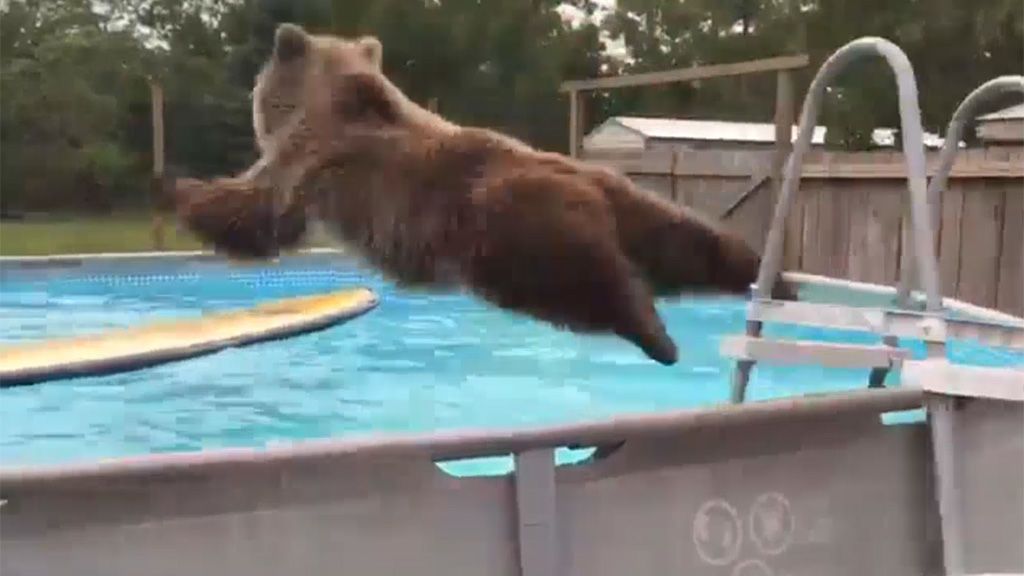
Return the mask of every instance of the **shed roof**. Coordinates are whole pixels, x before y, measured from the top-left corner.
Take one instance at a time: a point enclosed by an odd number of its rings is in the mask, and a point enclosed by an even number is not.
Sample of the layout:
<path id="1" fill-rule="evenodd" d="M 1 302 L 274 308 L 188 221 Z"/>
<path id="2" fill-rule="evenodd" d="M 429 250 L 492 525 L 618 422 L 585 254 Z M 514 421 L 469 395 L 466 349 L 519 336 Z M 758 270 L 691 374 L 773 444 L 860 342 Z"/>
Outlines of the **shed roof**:
<path id="1" fill-rule="evenodd" d="M 648 138 L 728 141 L 761 142 L 770 143 L 775 141 L 775 128 L 773 124 L 761 123 L 668 118 L 655 118 L 619 116 L 609 119 Z M 816 127 L 812 136 L 812 143 L 819 144 L 824 141 L 825 128 Z M 797 128 L 793 127 L 793 138 L 797 133 Z"/>
<path id="2" fill-rule="evenodd" d="M 646 138 L 663 139 L 716 141 L 771 143 L 775 141 L 775 127 L 773 123 L 764 123 L 668 118 L 658 118 L 627 116 L 616 116 L 609 119 L 590 134 L 595 134 L 600 128 L 611 123 L 617 124 Z M 879 146 L 892 146 L 895 141 L 895 129 L 887 128 L 876 128 L 873 132 L 874 143 Z M 827 127 L 815 126 L 810 143 L 817 145 L 824 144 Z M 923 136 L 926 147 L 940 147 L 943 142 L 941 138 L 934 134 L 927 133 Z M 798 127 L 793 126 L 791 138 L 795 139 L 798 133 Z"/>
<path id="3" fill-rule="evenodd" d="M 978 120 L 982 121 L 1001 120 L 1009 120 L 1024 119 L 1024 103 L 1022 103 L 1017 105 L 1008 107 L 979 117 Z"/>

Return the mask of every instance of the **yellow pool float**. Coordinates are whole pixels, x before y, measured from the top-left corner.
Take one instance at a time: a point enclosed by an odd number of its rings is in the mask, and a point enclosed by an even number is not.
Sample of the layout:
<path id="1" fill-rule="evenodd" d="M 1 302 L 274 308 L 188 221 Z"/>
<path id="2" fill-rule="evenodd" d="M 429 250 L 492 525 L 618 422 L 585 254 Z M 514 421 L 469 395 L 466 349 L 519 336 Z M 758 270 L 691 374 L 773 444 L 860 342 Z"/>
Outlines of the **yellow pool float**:
<path id="1" fill-rule="evenodd" d="M 353 319 L 375 308 L 380 300 L 370 289 L 357 288 L 325 294 L 274 301 L 250 308 L 209 314 L 192 319 L 163 322 L 87 335 L 0 347 L 0 387 L 11 387 L 73 377 L 105 375 L 139 369 L 213 353 L 224 349 L 291 337 L 324 329 Z"/>

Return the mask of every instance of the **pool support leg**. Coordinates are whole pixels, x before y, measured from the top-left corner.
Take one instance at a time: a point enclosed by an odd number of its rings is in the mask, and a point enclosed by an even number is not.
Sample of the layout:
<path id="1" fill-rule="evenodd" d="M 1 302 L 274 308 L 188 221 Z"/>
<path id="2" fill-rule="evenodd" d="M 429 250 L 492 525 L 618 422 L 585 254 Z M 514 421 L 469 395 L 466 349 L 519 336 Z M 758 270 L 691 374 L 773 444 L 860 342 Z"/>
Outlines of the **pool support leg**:
<path id="1" fill-rule="evenodd" d="M 887 368 L 876 368 L 872 369 L 869 375 L 869 388 L 883 388 L 885 379 L 894 368 L 898 368 L 898 359 L 893 365 Z M 882 340 L 884 345 L 894 348 L 898 348 L 898 337 L 891 335 L 885 335 Z"/>
<path id="2" fill-rule="evenodd" d="M 930 394 L 925 398 L 931 431 L 942 539 L 943 564 L 946 576 L 963 576 L 965 572 L 963 549 L 963 512 L 959 487 L 959 477 L 956 458 L 956 398 Z"/>
<path id="3" fill-rule="evenodd" d="M 559 572 L 556 512 L 555 458 L 553 448 L 544 448 L 515 453 L 515 488 L 519 563 L 522 576 L 556 576 Z"/>
<path id="4" fill-rule="evenodd" d="M 755 364 L 755 360 L 739 360 L 737 364 L 732 376 L 731 391 L 731 403 L 743 403 L 745 400 L 750 376 Z M 746 320 L 746 336 L 756 338 L 761 336 L 763 329 L 763 322 L 756 320 Z"/>

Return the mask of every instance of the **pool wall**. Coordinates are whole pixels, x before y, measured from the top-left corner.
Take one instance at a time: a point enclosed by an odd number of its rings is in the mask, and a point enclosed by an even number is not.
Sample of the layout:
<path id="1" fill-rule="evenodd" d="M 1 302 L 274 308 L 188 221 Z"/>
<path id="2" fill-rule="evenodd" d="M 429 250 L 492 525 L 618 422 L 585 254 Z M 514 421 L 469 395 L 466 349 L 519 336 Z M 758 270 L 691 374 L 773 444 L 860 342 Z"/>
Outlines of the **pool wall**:
<path id="1" fill-rule="evenodd" d="M 948 560 L 936 490 L 930 421 L 885 425 L 879 415 L 923 408 L 937 392 L 903 386 L 609 419 L 601 422 L 535 429 L 308 441 L 289 446 L 158 455 L 61 466 L 0 469 L 0 573 L 5 575 L 238 574 L 393 574 L 653 575 L 675 574 L 713 575 L 940 574 Z M 1024 571 L 1024 397 L 1011 399 L 959 398 L 953 420 L 962 563 L 968 573 Z M 793 273 L 804 293 L 872 306 L 888 304 L 896 290 Z M 500 477 L 454 477 L 437 464 L 461 459 L 512 454 L 516 470 Z M 608 455 L 577 465 L 554 466 L 555 448 L 622 446 Z M 1014 317 L 948 300 L 949 308 L 980 319 L 1003 321 Z M 62 259 L 64 265 L 89 262 L 111 265 L 127 258 Z"/>
<path id="2" fill-rule="evenodd" d="M 240 574 L 595 575 L 707 575 L 936 574 L 942 571 L 941 531 L 934 490 L 927 424 L 883 425 L 879 414 L 922 407 L 924 390 L 904 388 L 860 391 L 615 419 L 601 422 L 532 430 L 309 442 L 289 447 L 155 456 L 64 467 L 0 471 L 1 573 L 23 575 Z M 973 399 L 958 413 L 965 562 L 971 573 L 1024 571 L 1024 444 L 1020 432 L 1024 403 Z M 516 471 L 502 477 L 455 478 L 435 466 L 438 461 L 510 453 L 516 456 Z M 571 445 L 594 446 L 625 441 L 621 448 L 594 462 L 554 467 L 552 448 Z"/>

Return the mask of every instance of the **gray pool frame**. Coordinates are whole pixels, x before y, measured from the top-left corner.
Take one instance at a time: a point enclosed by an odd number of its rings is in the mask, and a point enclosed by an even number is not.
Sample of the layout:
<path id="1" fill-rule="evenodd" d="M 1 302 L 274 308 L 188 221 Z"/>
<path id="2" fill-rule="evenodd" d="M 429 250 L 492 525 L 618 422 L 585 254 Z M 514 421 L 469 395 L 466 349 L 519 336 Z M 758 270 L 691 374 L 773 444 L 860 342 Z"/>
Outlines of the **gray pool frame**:
<path id="1" fill-rule="evenodd" d="M 50 467 L 0 468 L 0 575 L 364 574 L 578 576 L 675 574 L 741 576 L 995 574 L 1024 573 L 1024 370 L 952 366 L 944 357 L 946 338 L 963 336 L 1020 349 L 1024 320 L 939 296 L 927 240 L 931 231 L 922 157 L 916 160 L 920 131 L 912 69 L 897 46 L 872 37 L 849 43 L 824 65 L 805 105 L 797 144 L 787 164 L 785 190 L 776 212 L 760 281 L 752 290 L 746 334 L 723 343 L 723 352 L 738 361 L 732 404 L 708 409 L 621 416 L 598 422 L 522 430 L 479 431 L 307 441 L 290 446 L 159 455 Z M 785 215 L 816 108 L 813 99 L 844 63 L 861 53 L 881 55 L 893 65 L 900 89 L 905 145 L 908 164 L 915 246 L 925 246 L 917 272 L 926 290 L 924 310 L 915 310 L 908 268 L 904 268 L 899 289 L 798 274 L 786 274 L 801 285 L 801 303 L 767 301 Z M 779 361 L 873 368 L 869 388 L 847 392 L 745 403 L 745 380 L 756 363 Z M 765 322 L 825 325 L 876 331 L 884 341 L 880 348 L 769 340 L 760 334 Z M 503 476 L 451 477 L 436 465 L 445 460 L 513 454 L 516 470 Z M 555 467 L 554 450 L 562 446 L 604 448 L 587 462 Z M 914 362 L 894 344 L 899 335 L 924 338 L 929 357 Z M 927 419 L 887 424 L 882 415 L 925 408 Z M 873 370 L 901 372 L 902 384 L 885 388 Z M 845 292 L 836 304 L 814 302 L 820 288 L 832 295 Z M 54 265 L 54 260 L 20 259 L 13 266 Z M 1015 91 L 1024 86 L 1024 77 L 997 82 Z M 952 321 L 942 311 L 960 312 L 971 319 Z M 90 259 L 61 258 L 65 266 Z"/>

